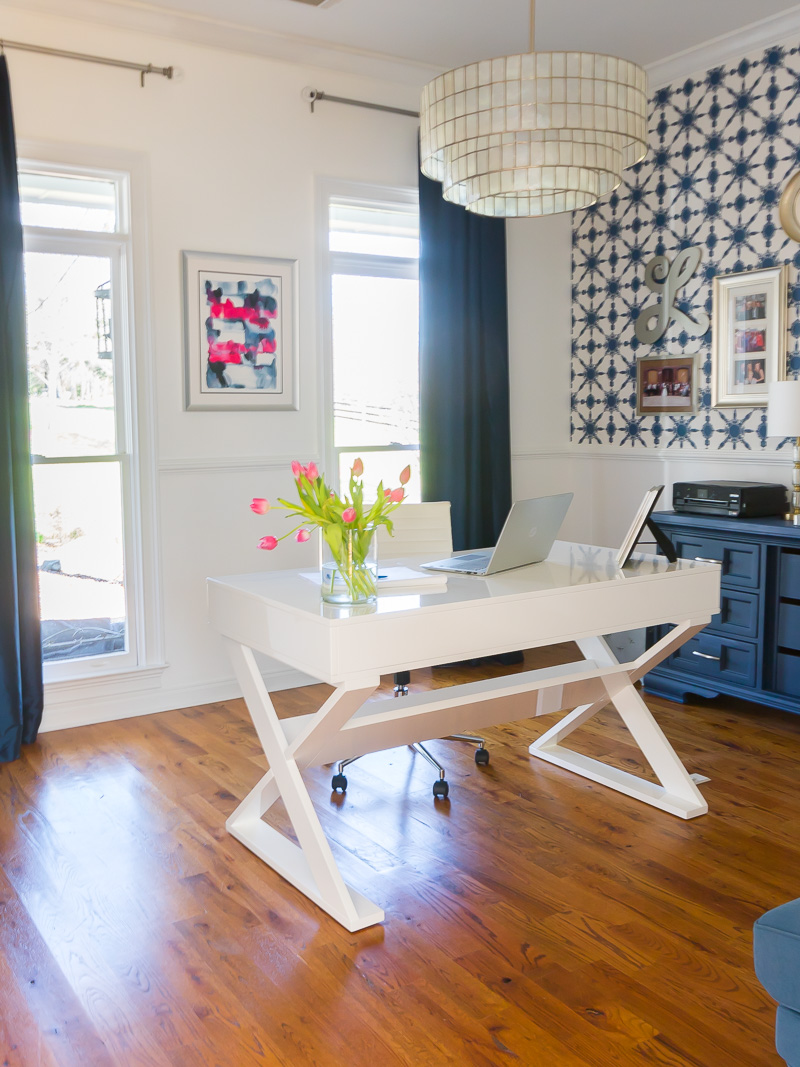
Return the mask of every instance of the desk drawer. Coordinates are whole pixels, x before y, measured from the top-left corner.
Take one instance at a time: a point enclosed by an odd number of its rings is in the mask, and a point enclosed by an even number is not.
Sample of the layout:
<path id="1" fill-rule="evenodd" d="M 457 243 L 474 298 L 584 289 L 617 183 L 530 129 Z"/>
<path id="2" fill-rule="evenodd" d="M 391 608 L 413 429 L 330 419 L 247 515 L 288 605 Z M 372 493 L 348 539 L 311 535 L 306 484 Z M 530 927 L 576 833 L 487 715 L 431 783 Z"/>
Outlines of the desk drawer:
<path id="1" fill-rule="evenodd" d="M 779 587 L 781 596 L 800 600 L 800 552 L 783 549 L 780 555 L 780 580 Z"/>
<path id="2" fill-rule="evenodd" d="M 800 697 L 800 655 L 778 652 L 776 659 L 776 691 L 789 696 Z"/>
<path id="3" fill-rule="evenodd" d="M 756 639 L 759 634 L 759 594 L 749 592 L 722 588 L 721 595 L 721 612 L 712 617 L 708 630 L 732 636 Z"/>
<path id="4" fill-rule="evenodd" d="M 800 604 L 796 603 L 780 602 L 778 613 L 777 642 L 779 647 L 800 651 Z"/>
<path id="5" fill-rule="evenodd" d="M 728 638 L 717 637 L 705 631 L 684 644 L 669 660 L 671 666 L 711 680 L 715 679 L 750 687 L 755 686 L 757 670 L 757 644 Z"/>
<path id="6" fill-rule="evenodd" d="M 720 563 L 722 567 L 722 586 L 757 589 L 759 585 L 760 567 L 760 545 L 748 542 L 729 541 L 701 535 L 697 536 L 683 532 L 677 534 L 673 539 L 679 557 L 692 560 L 697 559 Z"/>

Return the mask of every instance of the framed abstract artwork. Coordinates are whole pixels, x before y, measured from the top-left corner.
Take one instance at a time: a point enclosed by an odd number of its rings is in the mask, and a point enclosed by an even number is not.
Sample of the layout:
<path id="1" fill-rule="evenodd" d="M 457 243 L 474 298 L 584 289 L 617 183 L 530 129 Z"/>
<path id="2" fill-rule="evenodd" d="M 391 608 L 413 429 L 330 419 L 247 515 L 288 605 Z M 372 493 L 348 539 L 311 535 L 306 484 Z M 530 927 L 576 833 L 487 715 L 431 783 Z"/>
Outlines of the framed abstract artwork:
<path id="1" fill-rule="evenodd" d="M 695 412 L 696 408 L 696 394 L 697 358 L 694 353 L 652 358 L 648 357 L 637 360 L 637 415 L 666 413 L 674 414 Z"/>
<path id="2" fill-rule="evenodd" d="M 713 280 L 712 363 L 712 402 L 714 407 L 747 407 L 766 406 L 769 383 L 785 378 L 787 346 L 787 270 L 785 266 L 776 266 L 757 270 L 718 276 Z"/>
<path id="3" fill-rule="evenodd" d="M 186 410 L 296 410 L 298 406 L 297 341 L 297 264 L 295 260 L 239 256 L 183 251 L 185 375 Z"/>

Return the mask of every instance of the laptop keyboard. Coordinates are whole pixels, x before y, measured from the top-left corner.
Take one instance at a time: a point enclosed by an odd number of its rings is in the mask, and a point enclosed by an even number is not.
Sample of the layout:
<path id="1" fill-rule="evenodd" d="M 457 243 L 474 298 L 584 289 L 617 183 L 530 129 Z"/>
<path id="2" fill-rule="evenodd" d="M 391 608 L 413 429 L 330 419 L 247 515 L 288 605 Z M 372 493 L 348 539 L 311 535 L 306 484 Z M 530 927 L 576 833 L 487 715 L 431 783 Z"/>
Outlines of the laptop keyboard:
<path id="1" fill-rule="evenodd" d="M 485 567 L 488 563 L 490 557 L 482 553 L 475 553 L 473 554 L 466 554 L 437 564 L 438 569 L 451 569 L 460 571 L 468 568 L 470 564 L 481 565 Z"/>

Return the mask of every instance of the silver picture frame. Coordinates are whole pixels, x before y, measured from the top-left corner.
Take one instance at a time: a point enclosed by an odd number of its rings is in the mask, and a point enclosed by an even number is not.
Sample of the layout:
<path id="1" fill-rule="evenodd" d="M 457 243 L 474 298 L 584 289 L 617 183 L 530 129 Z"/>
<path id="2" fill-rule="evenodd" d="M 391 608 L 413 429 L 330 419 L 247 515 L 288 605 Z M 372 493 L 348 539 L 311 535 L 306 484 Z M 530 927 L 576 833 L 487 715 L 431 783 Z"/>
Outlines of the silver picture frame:
<path id="1" fill-rule="evenodd" d="M 782 265 L 732 274 L 720 275 L 714 278 L 712 296 L 712 407 L 766 407 L 769 383 L 786 378 L 787 338 L 787 296 L 788 274 L 786 266 Z"/>

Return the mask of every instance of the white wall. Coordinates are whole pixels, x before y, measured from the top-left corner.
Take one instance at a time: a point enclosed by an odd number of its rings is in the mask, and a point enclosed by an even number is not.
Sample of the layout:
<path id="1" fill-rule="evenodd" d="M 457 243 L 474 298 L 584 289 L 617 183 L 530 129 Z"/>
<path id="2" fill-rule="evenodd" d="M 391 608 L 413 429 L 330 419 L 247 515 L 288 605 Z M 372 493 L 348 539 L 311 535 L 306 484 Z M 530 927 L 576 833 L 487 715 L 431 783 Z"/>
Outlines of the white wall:
<path id="1" fill-rule="evenodd" d="M 591 519 L 591 485 L 571 459 L 569 440 L 571 284 L 571 239 L 572 213 L 543 218 L 511 220 L 506 223 L 507 250 L 511 415 L 512 489 L 515 499 L 573 490 L 575 496 L 561 533 L 565 539 L 590 540 L 583 532 Z"/>
<path id="2" fill-rule="evenodd" d="M 136 295 L 141 307 L 148 297 L 151 351 L 144 351 L 147 330 L 140 336 L 141 357 L 150 359 L 155 375 L 155 447 L 161 580 L 157 609 L 163 623 L 165 668 L 118 680 L 77 682 L 48 689 L 45 729 L 186 705 L 232 696 L 237 692 L 221 643 L 205 622 L 205 576 L 312 563 L 311 548 L 285 544 L 273 557 L 254 547 L 267 525 L 248 512 L 250 497 L 287 492 L 289 459 L 321 458 L 320 355 L 315 268 L 315 179 L 320 176 L 394 185 L 416 186 L 416 125 L 409 119 L 331 104 L 319 106 L 313 117 L 299 95 L 305 84 L 333 93 L 416 109 L 417 91 L 407 71 L 398 81 L 379 80 L 206 47 L 72 19 L 38 15 L 0 4 L 0 35 L 9 39 L 177 67 L 174 82 L 151 76 L 142 90 L 135 73 L 18 52 L 8 51 L 18 139 L 86 149 L 89 157 L 122 150 L 141 159 L 149 201 L 144 287 Z M 788 458 L 688 457 L 649 451 L 589 449 L 568 443 L 571 273 L 570 215 L 508 223 L 509 313 L 512 402 L 513 487 L 517 498 L 571 488 L 577 495 L 563 531 L 568 539 L 617 544 L 644 489 L 655 482 L 708 476 L 789 479 Z M 296 412 L 190 413 L 183 411 L 180 255 L 181 249 L 296 258 L 299 264 L 300 352 L 300 410 Z M 270 683 L 289 684 L 295 679 L 278 671 Z"/>
<path id="3" fill-rule="evenodd" d="M 313 564 L 312 548 L 287 542 L 269 556 L 254 546 L 271 525 L 248 511 L 250 497 L 285 495 L 291 487 L 288 463 L 292 458 L 319 459 L 322 448 L 318 385 L 320 376 L 315 265 L 315 183 L 317 175 L 393 185 L 416 186 L 416 123 L 406 118 L 329 104 L 311 114 L 299 95 L 306 84 L 321 86 L 331 93 L 416 108 L 415 87 L 304 67 L 71 20 L 39 16 L 0 5 L 0 35 L 8 39 L 177 67 L 175 81 L 150 76 L 143 90 L 133 72 L 14 51 L 7 51 L 18 139 L 66 146 L 87 146 L 92 157 L 119 150 L 141 157 L 149 188 L 149 243 L 145 281 L 150 310 L 151 361 L 155 376 L 156 467 L 160 533 L 161 595 L 166 669 L 131 679 L 54 686 L 48 690 L 45 728 L 196 703 L 237 693 L 223 648 L 206 623 L 204 578 L 209 575 Z M 300 360 L 300 410 L 295 412 L 184 412 L 180 252 L 186 250 L 296 258 L 299 264 Z"/>

